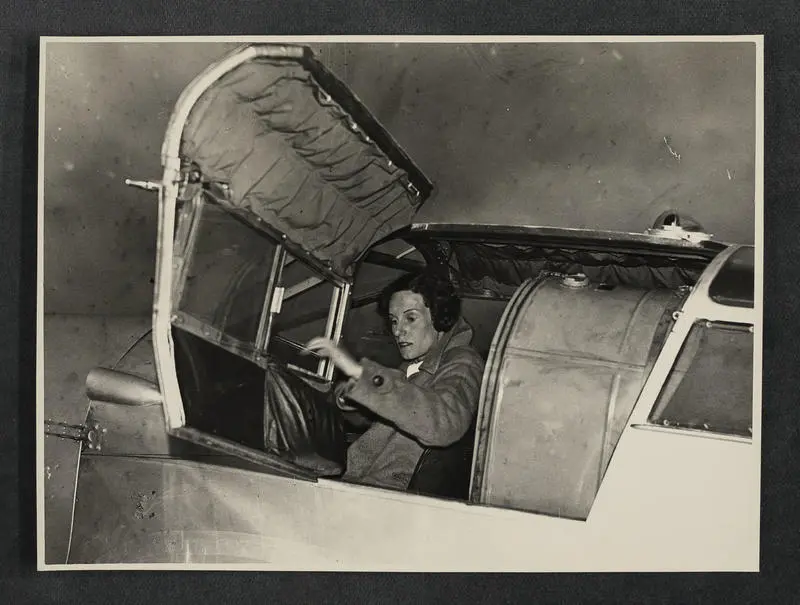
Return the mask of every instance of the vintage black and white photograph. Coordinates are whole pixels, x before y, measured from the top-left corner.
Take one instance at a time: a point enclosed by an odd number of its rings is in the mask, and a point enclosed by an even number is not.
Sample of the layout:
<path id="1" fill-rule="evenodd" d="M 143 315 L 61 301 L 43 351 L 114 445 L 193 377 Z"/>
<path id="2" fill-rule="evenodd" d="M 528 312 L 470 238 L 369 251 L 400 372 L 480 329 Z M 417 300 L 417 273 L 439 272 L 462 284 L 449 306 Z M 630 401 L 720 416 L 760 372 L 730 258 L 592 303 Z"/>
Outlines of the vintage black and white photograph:
<path id="1" fill-rule="evenodd" d="M 350 37 L 323 38 L 42 38 L 40 47 L 37 462 L 39 570 L 138 569 L 397 571 L 759 571 L 763 242 L 763 37 Z"/>

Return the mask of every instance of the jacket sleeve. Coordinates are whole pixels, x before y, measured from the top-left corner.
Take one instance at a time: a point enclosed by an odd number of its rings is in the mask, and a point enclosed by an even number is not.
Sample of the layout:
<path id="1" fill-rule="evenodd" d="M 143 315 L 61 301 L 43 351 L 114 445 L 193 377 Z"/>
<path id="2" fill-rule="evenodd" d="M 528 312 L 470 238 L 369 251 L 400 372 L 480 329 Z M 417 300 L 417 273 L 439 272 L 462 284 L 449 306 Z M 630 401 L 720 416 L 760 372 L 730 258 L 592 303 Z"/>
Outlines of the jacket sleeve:
<path id="1" fill-rule="evenodd" d="M 483 369 L 483 363 L 479 355 L 470 349 L 461 349 L 444 356 L 431 382 L 424 387 L 410 382 L 402 371 L 388 368 L 366 358 L 361 360 L 363 372 L 359 380 L 352 382 L 347 396 L 395 425 L 400 430 L 414 437 L 424 446 L 444 447 L 457 441 L 465 434 L 471 423 L 477 408 Z"/>

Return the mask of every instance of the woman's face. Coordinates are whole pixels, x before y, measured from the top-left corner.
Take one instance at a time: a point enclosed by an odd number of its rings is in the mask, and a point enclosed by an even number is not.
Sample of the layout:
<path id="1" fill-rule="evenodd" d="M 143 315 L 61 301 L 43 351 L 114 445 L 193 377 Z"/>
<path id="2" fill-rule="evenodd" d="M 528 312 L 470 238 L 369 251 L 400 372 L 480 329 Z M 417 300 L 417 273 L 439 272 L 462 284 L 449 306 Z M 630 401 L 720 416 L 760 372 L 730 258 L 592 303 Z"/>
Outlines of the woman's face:
<path id="1" fill-rule="evenodd" d="M 393 293 L 389 305 L 389 320 L 394 338 L 403 359 L 407 361 L 414 361 L 424 356 L 438 340 L 440 335 L 434 328 L 430 311 L 426 305 L 421 294 L 405 290 Z"/>

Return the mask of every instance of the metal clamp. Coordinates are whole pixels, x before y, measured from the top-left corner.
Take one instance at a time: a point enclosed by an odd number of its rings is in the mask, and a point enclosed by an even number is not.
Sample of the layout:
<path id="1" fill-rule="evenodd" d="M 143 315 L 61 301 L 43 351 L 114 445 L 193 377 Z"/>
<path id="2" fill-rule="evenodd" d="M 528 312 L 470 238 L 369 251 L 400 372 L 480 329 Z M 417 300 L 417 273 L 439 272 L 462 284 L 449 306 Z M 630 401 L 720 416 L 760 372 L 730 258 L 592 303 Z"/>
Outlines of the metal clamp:
<path id="1" fill-rule="evenodd" d="M 45 434 L 70 439 L 81 442 L 81 444 L 91 450 L 98 451 L 102 451 L 102 435 L 106 433 L 107 429 L 101 427 L 96 423 L 90 426 L 82 425 L 73 425 L 49 420 L 45 422 Z"/>

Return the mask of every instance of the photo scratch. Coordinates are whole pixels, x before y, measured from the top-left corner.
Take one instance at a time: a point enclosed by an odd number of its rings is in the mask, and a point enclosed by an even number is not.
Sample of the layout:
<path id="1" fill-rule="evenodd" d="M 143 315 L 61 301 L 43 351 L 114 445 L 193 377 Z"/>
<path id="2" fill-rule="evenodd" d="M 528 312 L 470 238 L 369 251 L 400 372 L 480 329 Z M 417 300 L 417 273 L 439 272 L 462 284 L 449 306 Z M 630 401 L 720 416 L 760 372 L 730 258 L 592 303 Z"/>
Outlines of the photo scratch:
<path id="1" fill-rule="evenodd" d="M 663 139 L 666 145 L 668 150 L 673 157 L 679 162 L 681 161 L 681 155 L 675 152 L 673 148 L 672 148 L 670 144 L 669 139 L 666 135 Z"/>

